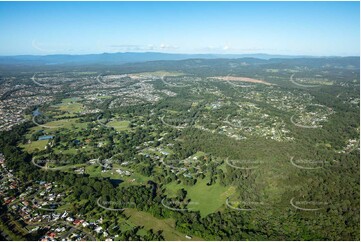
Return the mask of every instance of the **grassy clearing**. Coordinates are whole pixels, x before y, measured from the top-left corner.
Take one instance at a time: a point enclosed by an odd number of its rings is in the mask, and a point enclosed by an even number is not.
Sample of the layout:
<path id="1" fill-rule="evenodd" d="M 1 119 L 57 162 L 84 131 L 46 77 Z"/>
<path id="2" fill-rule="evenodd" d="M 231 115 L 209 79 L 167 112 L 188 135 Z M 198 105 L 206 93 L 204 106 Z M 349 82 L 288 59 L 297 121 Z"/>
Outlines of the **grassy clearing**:
<path id="1" fill-rule="evenodd" d="M 37 148 L 39 151 L 44 150 L 45 146 L 48 144 L 49 140 L 41 140 L 39 141 L 33 141 L 30 143 L 25 144 L 23 145 L 19 145 L 19 147 L 24 149 L 25 151 L 29 153 L 33 153 Z"/>
<path id="2" fill-rule="evenodd" d="M 202 156 L 205 156 L 207 154 L 201 151 L 197 151 L 192 157 L 197 157 L 198 158 Z"/>
<path id="3" fill-rule="evenodd" d="M 121 186 L 134 185 L 146 184 L 147 182 L 150 178 L 146 176 L 144 176 L 136 172 L 132 171 L 130 176 L 126 176 L 124 175 L 122 176 L 118 174 L 115 170 L 121 168 L 119 169 L 126 170 L 133 170 L 116 164 L 113 164 L 113 169 L 106 172 L 102 172 L 102 167 L 98 165 L 90 165 L 85 168 L 85 173 L 88 174 L 93 177 L 108 177 L 112 179 L 120 179 L 124 181 L 120 184 Z"/>
<path id="4" fill-rule="evenodd" d="M 156 72 L 145 72 L 133 74 L 130 74 L 135 76 L 137 75 L 142 76 L 155 76 L 159 77 L 166 76 L 179 76 L 184 75 L 184 73 L 178 72 L 159 71 L 154 71 Z"/>
<path id="5" fill-rule="evenodd" d="M 146 184 L 151 178 L 140 174 L 136 172 L 131 172 L 133 173 L 129 176 L 125 176 L 123 177 L 124 181 L 121 185 L 125 186 L 130 185 L 135 185 Z"/>
<path id="6" fill-rule="evenodd" d="M 192 204 L 188 208 L 191 210 L 199 210 L 202 216 L 203 217 L 220 209 L 225 203 L 227 197 L 234 193 L 235 189 L 234 187 L 224 187 L 217 183 L 211 186 L 207 186 L 208 179 L 206 178 L 202 180 L 198 179 L 196 185 L 192 186 L 185 186 L 182 184 L 177 184 L 173 182 L 166 185 L 167 193 L 171 196 L 175 196 L 177 190 L 184 188 L 187 192 L 187 197 L 191 199 Z"/>
<path id="7" fill-rule="evenodd" d="M 65 119 L 53 121 L 43 124 L 40 126 L 36 126 L 31 128 L 29 133 L 34 132 L 36 132 L 40 130 L 43 130 L 47 133 L 51 133 L 51 131 L 55 131 L 62 128 L 69 129 L 77 128 L 78 129 L 85 128 L 87 127 L 87 123 L 80 123 L 76 122 L 80 119 L 76 118 L 71 118 L 69 119 Z"/>
<path id="8" fill-rule="evenodd" d="M 61 104 L 59 107 L 60 110 L 63 111 L 67 112 L 72 113 L 80 112 L 82 110 L 83 106 L 82 104 L 78 103 L 68 103 L 64 104 Z"/>
<path id="9" fill-rule="evenodd" d="M 110 172 L 109 174 L 107 173 L 102 173 L 101 170 L 102 172 L 102 167 L 98 165 L 88 165 L 90 166 L 86 166 L 85 171 L 85 173 L 90 175 L 92 177 L 110 177 Z"/>
<path id="10" fill-rule="evenodd" d="M 129 127 L 130 121 L 123 121 L 113 120 L 115 121 L 111 121 L 107 123 L 107 126 L 110 126 L 114 128 L 115 130 L 120 131 L 124 131 L 129 129 Z"/>
<path id="11" fill-rule="evenodd" d="M 82 111 L 83 107 L 83 105 L 82 104 L 77 102 L 79 99 L 80 98 L 66 98 L 68 99 L 63 99 L 62 102 L 53 106 L 54 107 L 58 108 L 59 110 L 67 112 L 73 114 L 71 113 L 76 113 Z"/>
<path id="12" fill-rule="evenodd" d="M 166 238 L 164 239 L 170 241 L 183 240 L 187 240 L 185 236 L 187 235 L 180 232 L 175 229 L 175 220 L 173 219 L 159 219 L 154 217 L 150 214 L 145 212 L 138 211 L 135 209 L 126 208 L 128 209 L 125 209 L 125 215 L 130 216 L 129 221 L 133 223 L 138 225 L 143 226 L 147 229 L 152 229 L 155 231 L 162 230 L 163 232 L 163 236 Z M 192 236 L 192 240 L 202 240 L 202 239 L 198 237 L 194 237 L 191 235 L 189 236 Z"/>

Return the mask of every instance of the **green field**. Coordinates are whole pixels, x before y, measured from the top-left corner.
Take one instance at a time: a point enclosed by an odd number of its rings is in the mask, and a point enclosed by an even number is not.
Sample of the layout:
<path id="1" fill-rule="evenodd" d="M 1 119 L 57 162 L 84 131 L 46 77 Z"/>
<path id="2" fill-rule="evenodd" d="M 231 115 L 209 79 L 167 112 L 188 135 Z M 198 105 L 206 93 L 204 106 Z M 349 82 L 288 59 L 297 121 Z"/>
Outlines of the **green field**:
<path id="1" fill-rule="evenodd" d="M 177 190 L 184 188 L 187 192 L 187 198 L 190 198 L 192 203 L 188 207 L 189 210 L 199 210 L 202 216 L 203 217 L 220 209 L 225 203 L 227 197 L 231 195 L 235 192 L 235 187 L 226 187 L 222 186 L 218 183 L 216 183 L 211 186 L 207 186 L 208 179 L 206 178 L 202 180 L 198 179 L 196 185 L 192 186 L 185 186 L 182 184 L 177 184 L 173 182 L 166 185 L 167 193 L 171 196 L 175 196 Z"/>
<path id="2" fill-rule="evenodd" d="M 37 148 L 39 151 L 44 150 L 45 146 L 48 144 L 49 140 L 40 140 L 38 141 L 33 141 L 30 143 L 25 144 L 23 145 L 19 145 L 19 147 L 24 149 L 25 151 L 29 153 L 33 153 Z"/>
<path id="3" fill-rule="evenodd" d="M 36 126 L 31 128 L 29 133 L 28 134 L 31 132 L 42 130 L 43 130 L 48 133 L 51 133 L 51 131 L 55 131 L 62 128 L 68 129 L 79 128 L 85 128 L 87 127 L 87 123 L 80 123 L 76 122 L 80 119 L 76 118 L 71 118 L 69 119 L 65 119 L 48 122 L 44 124 L 41 124 L 41 126 Z"/>
<path id="4" fill-rule="evenodd" d="M 130 121 L 123 121 L 113 120 L 115 121 L 111 121 L 107 123 L 107 126 L 113 127 L 115 130 L 120 131 L 128 130 L 129 128 Z"/>
<path id="5" fill-rule="evenodd" d="M 76 102 L 80 99 L 78 98 L 66 98 L 68 99 L 63 99 L 61 103 L 52 106 L 62 111 L 67 112 L 68 114 L 56 116 L 54 117 L 69 116 L 69 114 L 74 114 L 79 112 L 83 110 L 83 104 Z"/>
<path id="6" fill-rule="evenodd" d="M 187 240 L 185 236 L 187 236 L 186 235 L 180 232 L 175 229 L 175 220 L 173 219 L 159 219 L 154 217 L 150 214 L 145 212 L 138 211 L 135 209 L 126 208 L 128 209 L 125 209 L 125 215 L 130 216 L 129 221 L 130 221 L 135 224 L 140 226 L 144 226 L 145 229 L 152 229 L 155 231 L 162 230 L 163 232 L 163 236 L 166 238 L 164 239 L 170 241 L 183 240 Z M 190 235 L 193 238 L 190 240 L 202 240 L 201 238 Z"/>

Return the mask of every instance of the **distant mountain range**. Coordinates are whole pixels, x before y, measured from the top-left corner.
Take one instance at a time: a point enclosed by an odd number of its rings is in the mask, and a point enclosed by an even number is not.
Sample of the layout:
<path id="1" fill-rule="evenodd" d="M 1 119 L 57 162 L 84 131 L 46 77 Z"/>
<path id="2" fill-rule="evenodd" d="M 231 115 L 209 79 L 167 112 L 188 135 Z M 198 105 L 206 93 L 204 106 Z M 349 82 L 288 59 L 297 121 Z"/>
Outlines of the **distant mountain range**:
<path id="1" fill-rule="evenodd" d="M 123 53 L 109 53 L 97 54 L 75 55 L 33 55 L 4 56 L 0 56 L 0 64 L 3 65 L 83 65 L 96 64 L 113 65 L 129 63 L 134 63 L 152 61 L 159 61 L 195 59 L 233 59 L 250 57 L 251 58 L 264 59 L 283 58 L 281 59 L 298 58 L 306 58 L 304 57 L 312 58 L 312 56 L 295 56 L 283 55 L 257 54 L 176 54 L 153 52 L 145 52 L 141 53 L 137 52 L 127 52 Z"/>

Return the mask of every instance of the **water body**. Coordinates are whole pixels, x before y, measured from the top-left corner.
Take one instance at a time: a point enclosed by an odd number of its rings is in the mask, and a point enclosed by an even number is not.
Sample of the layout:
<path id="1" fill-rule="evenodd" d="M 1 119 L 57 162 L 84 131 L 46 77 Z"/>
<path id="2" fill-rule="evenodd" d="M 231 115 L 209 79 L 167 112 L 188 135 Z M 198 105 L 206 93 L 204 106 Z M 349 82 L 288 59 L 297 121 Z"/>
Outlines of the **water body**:
<path id="1" fill-rule="evenodd" d="M 53 138 L 55 136 L 48 135 L 44 135 L 46 136 L 41 136 L 37 139 L 40 140 L 48 140 Z"/>
<path id="2" fill-rule="evenodd" d="M 39 108 L 38 108 L 32 112 L 33 117 L 34 116 L 38 116 L 41 115 L 41 111 L 40 113 Z"/>
<path id="3" fill-rule="evenodd" d="M 119 179 L 110 179 L 111 184 L 116 187 L 117 186 L 123 182 L 123 180 Z"/>

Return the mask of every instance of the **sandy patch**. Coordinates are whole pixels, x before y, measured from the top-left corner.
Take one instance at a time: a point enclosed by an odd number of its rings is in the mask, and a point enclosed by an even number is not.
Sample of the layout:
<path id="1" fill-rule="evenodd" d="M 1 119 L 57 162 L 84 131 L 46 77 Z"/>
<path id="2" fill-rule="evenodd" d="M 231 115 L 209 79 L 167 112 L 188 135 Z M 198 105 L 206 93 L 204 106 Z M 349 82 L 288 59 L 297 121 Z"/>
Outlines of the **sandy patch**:
<path id="1" fill-rule="evenodd" d="M 228 76 L 219 76 L 217 77 L 210 77 L 210 78 L 219 80 L 224 81 L 232 81 L 243 82 L 256 83 L 268 85 L 274 85 L 270 83 L 265 81 L 251 78 L 246 77 Z"/>

